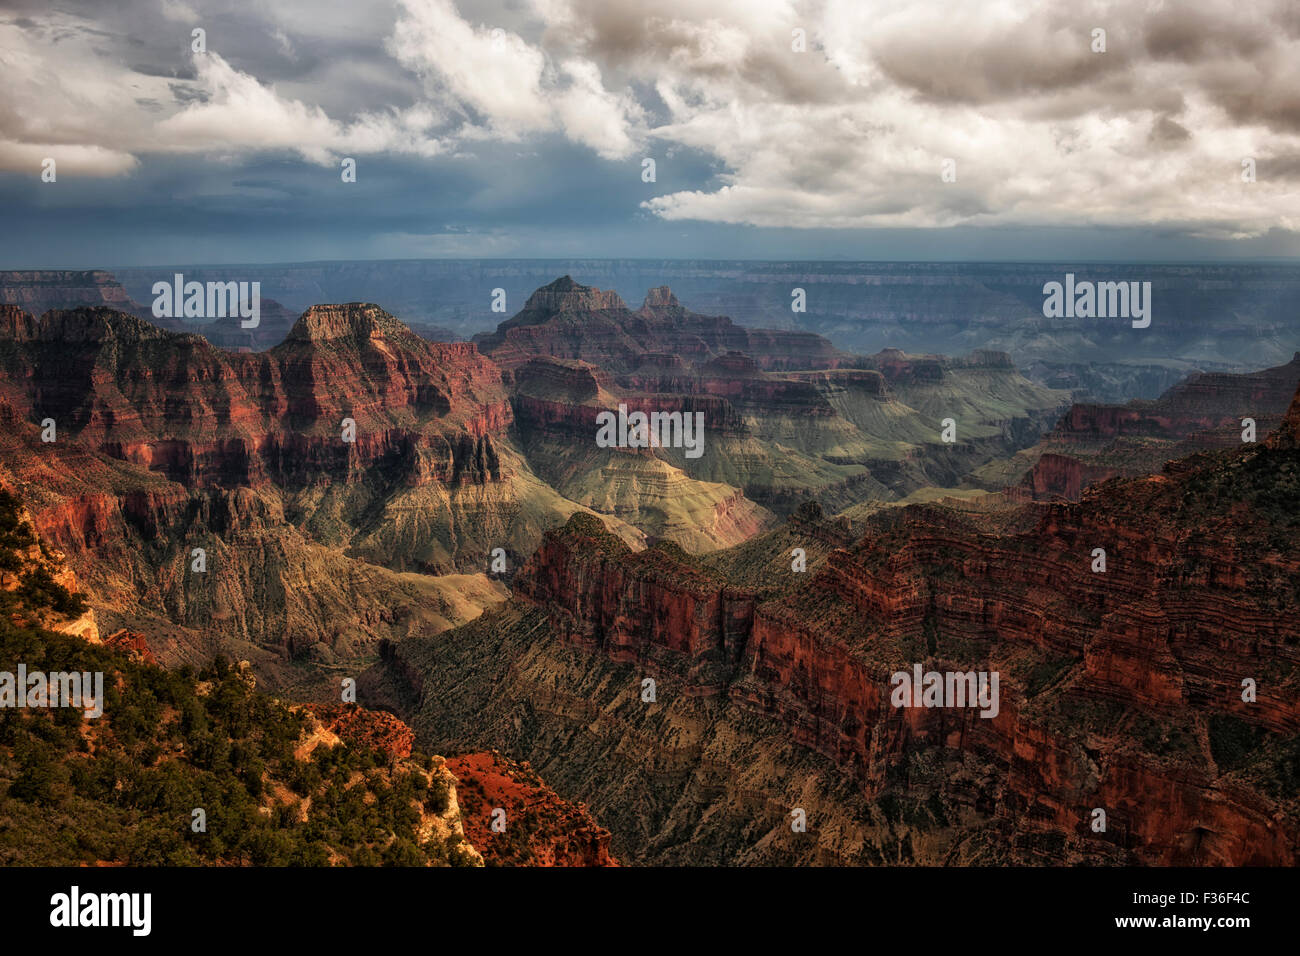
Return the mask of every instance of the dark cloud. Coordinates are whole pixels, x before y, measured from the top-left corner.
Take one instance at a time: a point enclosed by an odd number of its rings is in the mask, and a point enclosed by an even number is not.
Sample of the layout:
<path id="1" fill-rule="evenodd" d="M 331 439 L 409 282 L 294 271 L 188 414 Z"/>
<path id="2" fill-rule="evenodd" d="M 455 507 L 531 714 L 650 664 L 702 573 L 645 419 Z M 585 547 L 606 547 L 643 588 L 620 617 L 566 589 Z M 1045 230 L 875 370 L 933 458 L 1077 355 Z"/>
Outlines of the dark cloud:
<path id="1" fill-rule="evenodd" d="M 197 74 L 188 60 L 168 66 L 143 64 L 135 64 L 129 67 L 132 71 L 145 76 L 158 77 L 186 80 L 194 80 Z"/>
<path id="2" fill-rule="evenodd" d="M 206 90 L 182 83 L 169 83 L 168 88 L 178 104 L 186 104 L 194 102 L 207 102 L 209 98 Z"/>
<path id="3" fill-rule="evenodd" d="M 1284 87 L 1276 83 L 1264 84 L 1254 66 L 1232 71 L 1215 71 L 1205 85 L 1214 102 L 1224 110 L 1232 122 L 1245 125 L 1259 123 L 1279 132 L 1300 132 L 1300 86 Z M 1300 71 L 1294 61 L 1289 66 L 1288 71 L 1296 83 L 1300 83 Z"/>
<path id="4" fill-rule="evenodd" d="M 456 60 L 456 47 L 399 62 L 388 42 L 404 14 L 401 1 L 187 0 L 188 5 L 155 0 L 19 2 L 6 24 L 60 48 L 29 75 L 9 75 L 0 102 L 0 195 L 12 228 L 0 248 L 19 260 L 38 254 L 92 262 L 243 260 L 400 254 L 401 236 L 453 255 L 458 238 L 520 244 L 508 253 L 706 255 L 720 243 L 762 257 L 891 254 L 913 248 L 958 256 L 982 248 L 967 223 L 1022 216 L 990 239 L 989 255 L 1032 256 L 1048 234 L 1057 256 L 1086 256 L 1099 229 L 1053 232 L 1041 223 L 1154 222 L 1109 234 L 1137 250 L 1139 235 L 1173 257 L 1208 246 L 1194 233 L 1262 233 L 1262 218 L 1295 224 L 1295 203 L 1269 200 L 1268 183 L 1300 180 L 1300 57 L 1300 2 L 1200 0 L 1152 9 L 1121 0 L 1055 0 L 1014 15 L 1002 4 L 889 3 L 850 30 L 852 5 L 739 4 L 722 0 L 570 0 L 568 17 L 554 19 L 564 0 L 455 0 L 453 14 L 478 35 L 495 25 L 517 34 L 549 71 L 533 91 L 544 114 L 572 81 L 550 82 L 571 59 L 596 70 L 597 92 L 628 97 L 636 107 L 580 137 L 582 113 L 502 137 L 491 111 L 519 95 L 465 97 L 486 58 Z M 61 160 L 58 192 L 33 193 L 32 151 L 51 143 L 82 149 L 103 180 L 79 180 Z M 1259 156 L 1259 189 L 1210 195 L 1244 147 Z M 213 59 L 196 71 L 189 47 L 192 27 L 203 26 Z M 1284 228 L 1250 249 L 1295 250 L 1294 234 Z M 338 155 L 358 156 L 359 182 L 340 184 Z M 937 164 L 947 155 L 958 158 L 960 182 L 941 184 Z M 641 152 L 658 160 L 658 183 L 639 181 Z M 78 91 L 112 88 L 122 95 L 107 107 Z M 790 30 L 807 28 L 808 53 L 790 50 Z M 1108 29 L 1107 52 L 1091 52 L 1091 30 Z M 621 134 L 635 149 L 600 152 L 600 145 Z M 1218 223 L 1198 221 L 1209 208 L 1228 211 Z M 460 91 L 440 70 L 470 77 Z M 1248 147 L 1258 126 L 1270 133 Z"/>
<path id="5" fill-rule="evenodd" d="M 1142 27 L 1142 44 L 1152 58 L 1192 63 L 1227 57 L 1249 59 L 1258 56 L 1275 43 L 1272 26 L 1267 19 L 1251 12 L 1249 5 L 1238 5 L 1231 11 L 1201 10 L 1190 4 L 1179 4 L 1149 15 Z"/>
<path id="6" fill-rule="evenodd" d="M 877 63 L 889 78 L 929 99 L 949 103 L 984 104 L 1094 87 L 1127 68 L 1127 56 L 1121 50 L 1094 54 L 1089 48 L 1089 31 L 1082 28 L 1066 34 L 1047 29 L 1047 25 L 1023 24 L 1010 27 L 994 36 L 971 43 L 959 35 L 905 39 L 892 38 L 873 47 Z"/>
<path id="7" fill-rule="evenodd" d="M 1150 135 L 1150 142 L 1158 147 L 1172 146 L 1185 141 L 1191 138 L 1191 133 L 1184 127 L 1167 116 L 1161 116 L 1153 123 Z"/>
<path id="8" fill-rule="evenodd" d="M 1256 173 L 1257 179 L 1265 178 L 1287 180 L 1300 180 L 1300 152 L 1292 152 L 1272 155 L 1259 158 L 1257 162 Z"/>
<path id="9" fill-rule="evenodd" d="M 792 50 L 792 29 L 810 27 L 807 21 L 797 17 L 771 24 L 771 29 L 735 46 L 735 58 L 718 56 L 719 35 L 730 25 L 702 15 L 694 19 L 676 15 L 676 10 L 649 5 L 609 3 L 604 0 L 574 0 L 571 6 L 578 27 L 566 24 L 546 30 L 544 40 L 549 49 L 578 51 L 598 61 L 606 69 L 618 75 L 654 69 L 666 62 L 673 62 L 684 74 L 706 80 L 735 79 L 779 102 L 795 104 L 827 103 L 855 94 L 843 78 L 816 50 L 817 36 L 805 34 L 806 53 Z"/>

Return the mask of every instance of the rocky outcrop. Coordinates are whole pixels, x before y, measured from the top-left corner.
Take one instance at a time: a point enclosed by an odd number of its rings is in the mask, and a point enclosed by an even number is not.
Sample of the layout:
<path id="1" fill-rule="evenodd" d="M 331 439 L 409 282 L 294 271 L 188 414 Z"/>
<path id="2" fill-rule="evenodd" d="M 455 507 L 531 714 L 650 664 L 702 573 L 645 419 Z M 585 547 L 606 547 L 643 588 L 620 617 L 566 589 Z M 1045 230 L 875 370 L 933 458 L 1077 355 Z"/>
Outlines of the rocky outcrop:
<path id="1" fill-rule="evenodd" d="M 496 480 L 494 441 L 511 423 L 509 404 L 498 371 L 469 344 L 428 343 L 374 306 L 357 304 L 308 309 L 282 345 L 259 355 L 229 354 L 195 336 L 170 333 L 135 317 L 103 308 L 48 313 L 37 322 L 31 335 L 4 356 L 7 399 L 22 416 L 50 420 L 97 451 L 161 472 L 186 484 L 302 484 L 325 477 L 353 481 L 365 469 L 395 465 L 433 480 Z M 344 435 L 345 418 L 355 423 L 355 441 Z"/>
<path id="2" fill-rule="evenodd" d="M 504 548 L 514 564 L 553 525 L 580 508 L 540 482 L 512 445 L 510 402 L 498 369 L 470 343 L 428 343 L 375 306 L 355 305 L 309 309 L 286 341 L 265 353 L 232 355 L 195 335 L 170 333 L 136 317 L 103 308 L 50 312 L 38 320 L 7 309 L 0 327 L 0 478 L 22 491 L 36 527 L 82 577 L 106 626 L 145 633 L 156 655 L 168 665 L 204 662 L 217 644 L 252 661 L 272 687 L 290 679 L 293 660 L 325 665 L 372 651 L 377 640 L 462 622 L 505 593 L 485 577 L 492 548 Z M 411 570 L 450 575 L 438 580 L 402 576 Z"/>
<path id="3" fill-rule="evenodd" d="M 415 733 L 402 721 L 390 713 L 365 709 L 353 704 L 335 705 L 312 705 L 306 708 L 324 730 L 349 744 L 380 751 L 392 760 L 400 760 L 411 756 Z"/>
<path id="4" fill-rule="evenodd" d="M 1226 427 L 1228 432 L 1240 432 L 1243 418 L 1255 418 L 1261 433 L 1274 426 L 1288 406 L 1300 380 L 1300 351 L 1290 363 L 1242 375 L 1202 373 L 1192 376 L 1152 401 L 1134 401 L 1121 406 L 1107 405 L 1074 405 L 1047 438 L 1063 444 L 1137 437 L 1180 440 Z M 1206 433 L 1204 447 L 1214 447 L 1214 441 Z"/>
<path id="5" fill-rule="evenodd" d="M 526 761 L 519 764 L 494 751 L 447 758 L 446 767 L 457 779 L 457 790 L 467 839 L 481 853 L 487 865 L 505 865 L 587 867 L 619 865 L 610 852 L 611 834 L 595 822 L 585 805 L 567 803 L 545 784 Z"/>
<path id="6" fill-rule="evenodd" d="M 0 339 L 21 342 L 29 341 L 35 334 L 36 328 L 36 323 L 32 316 L 23 310 L 21 306 L 9 304 L 0 304 Z"/>
<path id="7" fill-rule="evenodd" d="M 712 550 L 744 540 L 769 524 L 772 517 L 731 482 L 713 480 L 710 472 L 695 467 L 699 456 L 687 457 L 681 447 L 662 446 L 633 448 L 597 442 L 601 417 L 622 407 L 629 413 L 677 415 L 679 423 L 690 417 L 699 455 L 714 454 L 728 435 L 743 435 L 746 429 L 736 410 L 724 399 L 704 394 L 630 392 L 604 371 L 583 361 L 533 358 L 515 370 L 513 404 L 516 426 L 524 453 L 534 471 L 566 497 L 600 513 L 613 516 L 654 538 L 670 538 L 692 551 Z M 703 416 L 704 434 L 694 428 L 696 416 Z"/>
<path id="8" fill-rule="evenodd" d="M 703 414 L 706 447 L 689 456 L 671 447 L 649 452 L 694 482 L 730 486 L 731 512 L 744 500 L 783 516 L 814 498 L 836 511 L 868 501 L 902 497 L 926 485 L 959 486 L 973 471 L 1034 441 L 1064 407 L 1065 395 L 1035 386 L 1020 375 L 1005 353 L 982 351 L 960 358 L 909 355 L 892 349 L 875 356 L 851 356 L 806 333 L 744 329 L 724 317 L 699 315 L 684 309 L 667 287 L 653 288 L 635 314 L 603 292 L 576 284 L 568 276 L 538 291 L 521 313 L 477 341 L 495 360 L 509 368 L 516 425 L 531 467 L 569 498 L 631 522 L 653 537 L 670 537 L 694 551 L 736 542 L 712 532 L 681 537 L 670 520 L 659 519 L 662 497 L 632 500 L 608 474 L 612 456 L 592 448 L 597 415 L 624 405 L 630 412 Z M 646 473 L 635 493 L 664 487 L 658 474 Z M 960 438 L 951 445 L 941 435 L 945 419 L 956 421 Z M 619 459 L 612 467 L 620 477 L 636 470 L 634 463 Z M 697 508 L 693 522 L 716 520 Z"/>
<path id="9" fill-rule="evenodd" d="M 1275 425 L 1290 403 L 1291 397 L 1300 381 L 1300 352 L 1286 365 L 1246 374 L 1204 373 L 1194 375 L 1151 401 L 1133 401 L 1121 406 L 1080 404 L 1072 406 L 1049 437 L 1060 442 L 1083 442 L 1096 439 L 1140 436 L 1167 439 L 1184 439 L 1196 434 L 1224 427 L 1239 433 L 1243 416 L 1256 419 L 1261 434 Z"/>
<path id="10" fill-rule="evenodd" d="M 1297 392 L 1276 430 L 1269 435 L 1266 441 L 1268 447 L 1286 451 L 1294 450 L 1300 447 L 1300 386 Z"/>
<path id="11" fill-rule="evenodd" d="M 380 765 L 369 773 L 392 788 L 402 776 L 422 779 L 424 796 L 411 806 L 418 819 L 414 832 L 420 844 L 441 844 L 451 863 L 464 866 L 483 866 L 484 859 L 467 838 L 457 786 L 459 782 L 441 757 L 412 756 L 413 733 L 403 722 L 390 714 L 368 710 L 351 704 L 339 706 L 310 706 L 290 708 L 305 718 L 301 735 L 294 750 L 295 758 L 300 761 L 310 760 L 318 747 L 330 749 L 342 746 L 376 752 L 380 757 Z M 299 803 L 300 820 L 305 823 L 310 817 L 310 806 Z M 285 793 L 282 798 L 292 799 L 293 794 Z"/>
<path id="12" fill-rule="evenodd" d="M 626 319 L 632 315 L 620 298 L 614 293 L 580 285 L 566 275 L 535 291 L 520 312 L 499 326 L 494 333 L 475 337 L 474 341 L 503 368 L 512 369 L 537 356 L 584 360 L 612 370 L 627 364 L 645 348 L 628 333 Z"/>
<path id="13" fill-rule="evenodd" d="M 133 659 L 145 664 L 156 665 L 157 661 L 149 645 L 147 637 L 143 634 L 125 629 L 120 629 L 104 638 L 103 643 L 114 650 L 125 653 Z"/>
<path id="14" fill-rule="evenodd" d="M 567 275 L 535 291 L 524 306 L 523 314 L 532 319 L 519 324 L 532 324 L 563 313 L 573 313 L 626 310 L 626 306 L 616 293 L 580 285 Z"/>
<path id="15" fill-rule="evenodd" d="M 605 535 L 589 516 L 575 516 L 561 532 L 550 533 L 517 581 L 517 595 L 546 606 L 551 614 L 551 627 L 558 636 L 621 661 L 639 661 L 662 650 L 681 653 L 699 668 L 699 688 L 717 690 L 718 679 L 738 661 L 753 621 L 755 596 L 744 589 L 729 589 L 723 580 L 680 563 L 672 546 L 653 548 L 637 553 Z"/>
<path id="16" fill-rule="evenodd" d="M 1120 471 L 1110 467 L 1091 465 L 1071 456 L 1045 453 L 1038 460 L 1022 480 L 1019 487 L 1011 490 L 1016 500 L 1046 500 L 1057 498 L 1078 502 L 1084 489 L 1094 483 L 1118 475 Z"/>
<path id="17" fill-rule="evenodd" d="M 425 840 L 457 838 L 468 862 L 491 865 L 574 866 L 617 866 L 610 853 L 610 832 L 601 828 L 583 805 L 565 802 L 525 763 L 514 762 L 497 753 L 470 753 L 452 757 L 412 758 L 414 731 L 394 714 L 352 705 L 316 705 L 294 708 L 307 719 L 295 752 L 298 760 L 308 760 L 317 747 L 349 746 L 380 755 L 380 774 L 394 780 L 399 773 L 415 773 L 426 778 L 431 788 L 446 794 L 443 807 L 428 803 L 421 807 L 421 833 Z M 494 821 L 493 814 L 500 809 L 505 815 Z"/>
<path id="18" fill-rule="evenodd" d="M 0 612 L 13 621 L 80 637 L 92 643 L 101 643 L 98 622 L 94 609 L 88 607 L 80 590 L 75 572 L 67 566 L 64 553 L 48 546 L 26 506 L 10 485 L 0 482 Z"/>

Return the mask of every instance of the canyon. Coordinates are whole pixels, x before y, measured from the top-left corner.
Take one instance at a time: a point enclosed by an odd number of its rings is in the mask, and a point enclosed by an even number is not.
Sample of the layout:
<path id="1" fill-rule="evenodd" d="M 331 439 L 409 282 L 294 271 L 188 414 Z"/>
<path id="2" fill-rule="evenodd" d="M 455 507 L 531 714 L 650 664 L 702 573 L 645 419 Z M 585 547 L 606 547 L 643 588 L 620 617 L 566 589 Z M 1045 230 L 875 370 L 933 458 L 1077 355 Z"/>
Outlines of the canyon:
<path id="1" fill-rule="evenodd" d="M 292 662 L 303 658 L 325 670 L 365 652 L 378 638 L 461 622 L 504 595 L 504 587 L 485 573 L 494 547 L 516 556 L 529 554 L 545 527 L 579 509 L 537 479 L 507 439 L 512 413 L 500 372 L 468 343 L 429 343 L 372 305 L 311 308 L 276 349 L 261 353 L 224 352 L 196 335 L 169 332 L 125 313 L 101 307 L 49 312 L 38 320 L 13 307 L 0 307 L 0 414 L 5 422 L 0 478 L 20 490 L 44 539 L 65 552 L 95 595 L 102 618 L 147 634 L 160 659 L 171 665 L 204 660 L 221 646 L 250 659 L 271 683 L 295 677 Z M 41 441 L 42 421 L 55 422 L 55 441 Z"/>
<path id="2" fill-rule="evenodd" d="M 410 714 L 418 733 L 437 743 L 508 748 L 591 806 L 615 835 L 615 850 L 633 863 L 1046 863 L 1181 865 L 1293 865 L 1300 836 L 1300 710 L 1297 703 L 1300 581 L 1294 498 L 1300 476 L 1300 394 L 1266 442 L 1171 462 L 1159 474 L 1102 482 L 1073 504 L 1028 504 L 1011 513 L 981 515 L 923 506 L 884 510 L 848 545 L 843 528 L 808 509 L 780 531 L 741 546 L 743 565 L 768 552 L 769 574 L 733 583 L 726 551 L 696 559 L 666 544 L 635 553 L 583 515 L 551 534 L 515 580 L 513 601 L 462 630 L 391 646 L 363 683 L 371 697 Z M 937 670 L 997 670 L 1002 676 L 1001 709 L 991 721 L 963 709 L 899 709 L 889 706 L 888 675 L 916 662 Z M 770 573 L 788 558 L 792 541 L 809 545 L 808 572 Z M 795 809 L 806 812 L 806 834 L 788 826 Z M 1099 545 L 1109 554 L 1104 573 L 1090 567 Z M 1089 826 L 1099 808 L 1109 821 L 1102 833 Z"/>
<path id="3" fill-rule="evenodd" d="M 1296 515 L 1299 359 L 1258 372 L 1220 369 L 1182 377 L 1192 360 L 1171 361 L 1141 387 L 1180 374 L 1159 396 L 1107 404 L 1083 381 L 1041 363 L 1032 381 L 987 328 L 955 356 L 889 346 L 862 354 L 795 322 L 764 330 L 686 308 L 668 286 L 652 285 L 639 306 L 565 275 L 531 291 L 519 312 L 469 341 L 437 341 L 436 314 L 413 312 L 419 331 L 374 303 L 264 305 L 265 329 L 158 325 L 105 273 L 0 274 L 0 479 L 39 538 L 2 580 L 11 591 L 40 575 L 83 594 L 88 604 L 42 624 L 151 666 L 205 668 L 217 655 L 247 662 L 248 679 L 311 715 L 313 741 L 347 740 L 405 762 L 414 752 L 450 754 L 421 777 L 460 788 L 461 835 L 487 865 L 848 864 L 1294 865 L 1300 830 Z M 1000 674 L 997 709 L 892 707 L 889 675 L 914 669 Z M 601 447 L 599 416 L 617 410 L 702 417 L 706 436 L 698 456 L 681 447 Z M 495 808 L 526 824 L 501 836 L 489 824 Z M 355 677 L 363 707 L 338 702 L 340 680 Z M 1255 418 L 1259 441 L 1242 443 L 1240 418 Z"/>
<path id="4" fill-rule="evenodd" d="M 63 554 L 49 547 L 36 533 L 31 514 L 13 493 L 0 487 L 0 651 L 5 658 L 94 668 L 113 690 L 92 721 L 62 722 L 62 731 L 51 731 L 43 706 L 4 715 L 0 754 L 0 803 L 5 824 L 0 861 L 31 864 L 196 862 L 196 852 L 216 864 L 331 864 L 613 866 L 609 833 L 598 826 L 584 807 L 563 800 L 529 768 L 492 753 L 466 753 L 449 760 L 417 750 L 413 730 L 392 714 L 346 704 L 288 705 L 261 692 L 249 661 L 230 662 L 220 655 L 198 672 L 186 668 L 164 676 L 144 635 L 123 630 L 103 638 Z M 196 829 L 173 826 L 197 798 L 212 809 L 210 838 L 205 814 Z M 160 689 L 176 719 L 139 722 L 139 708 L 157 702 Z M 224 777 L 219 806 L 178 788 L 178 780 L 200 788 Z M 48 829 L 82 827 L 78 841 L 50 840 Z M 510 814 L 508 836 L 496 833 L 490 823 L 500 807 Z M 88 768 L 107 775 L 107 788 L 87 781 Z M 375 808 L 366 826 L 358 822 L 367 804 Z M 261 829 L 265 838 L 246 840 L 250 829 Z M 142 784 L 148 799 L 132 794 Z M 335 786 L 320 788 L 333 775 Z"/>
<path id="5" fill-rule="evenodd" d="M 875 357 L 851 356 L 814 335 L 778 330 L 754 331 L 682 308 L 668 288 L 653 289 L 635 314 L 618 297 L 562 278 L 537 291 L 521 313 L 481 343 L 430 341 L 371 303 L 313 306 L 297 318 L 281 342 L 261 352 L 220 348 L 195 333 L 174 331 L 106 305 L 52 310 L 37 318 L 15 305 L 0 306 L 0 479 L 20 490 L 43 537 L 62 551 L 89 586 L 106 627 L 145 634 L 161 662 L 199 664 L 221 647 L 252 662 L 262 680 L 312 693 L 375 653 L 376 642 L 458 625 L 506 598 L 508 579 L 550 529 L 578 511 L 597 515 L 633 548 L 664 538 L 697 553 L 737 544 L 768 528 L 813 496 L 836 508 L 873 498 L 894 499 L 932 483 L 951 484 L 972 470 L 1031 442 L 1064 404 L 1064 396 L 1024 381 L 1005 356 L 981 352 L 959 360 L 886 351 Z M 680 449 L 599 449 L 594 416 L 625 402 L 633 408 L 705 414 L 709 430 L 703 457 L 685 457 Z M 950 412 L 962 420 L 962 442 L 941 442 L 939 418 Z M 107 299 L 119 295 L 100 274 L 81 277 Z"/>

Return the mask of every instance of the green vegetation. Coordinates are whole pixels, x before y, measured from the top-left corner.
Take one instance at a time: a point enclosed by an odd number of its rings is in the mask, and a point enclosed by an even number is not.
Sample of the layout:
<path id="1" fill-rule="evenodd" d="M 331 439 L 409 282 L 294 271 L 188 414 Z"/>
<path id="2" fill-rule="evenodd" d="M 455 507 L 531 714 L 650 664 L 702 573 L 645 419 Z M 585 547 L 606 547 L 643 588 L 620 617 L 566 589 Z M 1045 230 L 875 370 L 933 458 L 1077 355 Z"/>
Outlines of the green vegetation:
<path id="1" fill-rule="evenodd" d="M 1300 513 L 1294 506 L 1300 492 L 1300 450 L 1287 448 L 1268 448 L 1240 458 L 1224 453 L 1198 455 L 1186 460 L 1202 462 L 1213 467 L 1201 467 L 1189 476 L 1183 488 L 1183 505 L 1200 513 L 1216 513 L 1226 510 L 1230 503 L 1243 503 L 1249 507 L 1248 515 L 1256 516 L 1261 525 L 1274 527 L 1280 530 L 1293 529 L 1300 524 Z M 1281 540 L 1287 543 L 1290 539 L 1284 535 Z"/>
<path id="2" fill-rule="evenodd" d="M 77 708 L 0 708 L 0 865 L 73 865 L 106 861 L 136 865 L 254 864 L 259 865 L 412 865 L 465 863 L 454 838 L 420 841 L 421 812 L 444 813 L 449 801 L 449 780 L 422 754 L 398 762 L 384 752 L 346 744 L 317 746 L 306 760 L 296 755 L 308 717 L 257 691 L 244 672 L 220 657 L 198 674 L 188 667 L 171 672 L 108 648 L 32 625 L 51 611 L 69 618 L 85 612 L 84 601 L 57 583 L 45 563 L 33 563 L 26 552 L 39 543 L 14 494 L 0 488 L 0 568 L 19 578 L 15 589 L 0 592 L 0 669 L 14 673 L 20 663 L 42 672 L 103 672 L 103 716 L 89 719 Z M 203 810 L 203 824 L 196 833 L 196 810 Z"/>
<path id="3" fill-rule="evenodd" d="M 1199 758 L 1200 752 L 1193 727 L 1166 716 L 1155 718 L 1141 712 L 1134 712 L 1130 732 L 1140 743 L 1145 753 L 1168 758 Z"/>
<path id="4" fill-rule="evenodd" d="M 592 514 L 578 511 L 572 514 L 559 534 L 564 537 L 579 536 L 591 539 L 600 553 L 610 557 L 615 557 L 631 552 L 630 548 L 608 530 L 602 520 Z"/>
<path id="5" fill-rule="evenodd" d="M 105 715 L 94 720 L 73 709 L 0 709 L 0 863 L 7 865 L 72 865 L 105 860 L 140 865 L 254 864 L 259 865 L 420 865 L 462 863 L 451 841 L 418 843 L 421 804 L 436 813 L 447 806 L 447 783 L 436 775 L 432 787 L 416 761 L 394 762 L 383 752 L 345 745 L 316 747 L 309 760 L 294 757 L 306 718 L 251 688 L 243 674 L 220 658 L 198 674 L 187 668 L 172 673 L 73 637 L 0 622 L 0 668 L 13 670 L 19 661 L 42 671 L 102 671 L 105 676 Z M 206 813 L 206 833 L 191 830 L 196 807 Z"/>
<path id="6" fill-rule="evenodd" d="M 14 591 L 0 591 L 0 669 L 14 673 L 21 662 L 32 672 L 103 672 L 104 713 L 90 719 L 78 708 L 0 708 L 0 865 L 70 865 L 108 861 L 137 865 L 252 864 L 263 865 L 411 865 L 464 863 L 453 839 L 420 841 L 421 807 L 434 814 L 446 811 L 449 793 L 447 779 L 423 756 L 397 762 L 381 751 L 346 745 L 316 747 L 308 760 L 295 756 L 308 718 L 256 690 L 243 672 L 220 657 L 198 674 L 190 668 L 168 671 L 112 649 L 26 624 L 51 610 L 69 617 L 85 610 L 80 598 L 56 583 L 45 565 L 24 573 L 24 552 L 37 542 L 13 495 L 0 488 L 0 566 L 20 577 Z M 195 832 L 196 810 L 203 810 L 205 825 Z"/>
<path id="7" fill-rule="evenodd" d="M 29 524 L 21 520 L 20 510 L 21 506 L 19 499 L 6 489 L 0 487 L 0 549 L 5 560 L 17 562 L 17 556 L 13 553 L 15 549 L 28 547 L 35 544 L 37 540 L 33 530 Z M 17 570 L 16 562 L 13 567 L 6 566 L 6 570 Z"/>

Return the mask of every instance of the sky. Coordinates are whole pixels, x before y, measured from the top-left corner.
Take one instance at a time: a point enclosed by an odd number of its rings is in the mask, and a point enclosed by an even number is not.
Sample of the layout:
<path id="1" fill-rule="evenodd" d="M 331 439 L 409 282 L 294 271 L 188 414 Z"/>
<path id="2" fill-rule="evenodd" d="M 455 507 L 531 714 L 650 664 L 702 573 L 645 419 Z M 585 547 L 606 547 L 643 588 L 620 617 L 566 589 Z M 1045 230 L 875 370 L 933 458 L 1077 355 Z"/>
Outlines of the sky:
<path id="1" fill-rule="evenodd" d="M 420 257 L 645 257 L 799 259 L 1070 259 L 1203 260 L 1300 256 L 1300 5 L 1291 0 L 967 0 L 960 2 L 837 0 L 265 0 L 127 0 L 99 2 L 0 0 L 0 268 L 61 268 Z"/>

